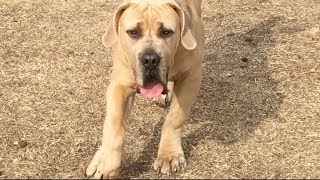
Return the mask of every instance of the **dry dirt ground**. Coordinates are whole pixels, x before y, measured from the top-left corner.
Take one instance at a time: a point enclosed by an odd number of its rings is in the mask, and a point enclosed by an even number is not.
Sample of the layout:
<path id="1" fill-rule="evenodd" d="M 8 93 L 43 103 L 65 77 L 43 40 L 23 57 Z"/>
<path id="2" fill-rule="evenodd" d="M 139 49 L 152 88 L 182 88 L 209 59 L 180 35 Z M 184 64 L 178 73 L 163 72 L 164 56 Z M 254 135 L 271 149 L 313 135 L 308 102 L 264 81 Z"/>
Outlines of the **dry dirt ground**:
<path id="1" fill-rule="evenodd" d="M 189 166 L 182 172 L 171 177 L 180 178 L 320 178 L 320 30 L 320 0 L 204 0 L 203 19 L 206 31 L 206 56 L 204 64 L 204 79 L 201 91 L 188 119 L 183 136 L 183 145 Z M 0 178 L 82 178 L 86 167 L 100 144 L 105 110 L 105 94 L 111 67 L 111 51 L 104 48 L 101 42 L 101 37 L 114 5 L 106 0 L 0 0 Z M 122 177 L 143 178 L 168 178 L 168 176 L 157 175 L 151 167 L 156 155 L 162 121 L 166 111 L 139 96 L 137 96 L 132 114 L 127 122 L 125 153 L 121 172 Z"/>

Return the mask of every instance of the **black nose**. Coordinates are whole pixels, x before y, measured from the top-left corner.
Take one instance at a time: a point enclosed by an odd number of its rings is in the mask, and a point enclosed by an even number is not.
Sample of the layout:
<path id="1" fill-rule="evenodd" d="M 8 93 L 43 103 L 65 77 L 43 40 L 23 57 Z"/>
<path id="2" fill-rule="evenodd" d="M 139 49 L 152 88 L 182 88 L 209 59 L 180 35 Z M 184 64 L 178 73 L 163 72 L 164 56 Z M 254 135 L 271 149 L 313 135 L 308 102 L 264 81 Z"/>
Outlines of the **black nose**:
<path id="1" fill-rule="evenodd" d="M 144 65 L 146 67 L 150 68 L 154 68 L 158 66 L 160 62 L 160 57 L 157 53 L 153 52 L 148 52 L 144 53 L 141 57 L 141 61 L 142 65 Z"/>

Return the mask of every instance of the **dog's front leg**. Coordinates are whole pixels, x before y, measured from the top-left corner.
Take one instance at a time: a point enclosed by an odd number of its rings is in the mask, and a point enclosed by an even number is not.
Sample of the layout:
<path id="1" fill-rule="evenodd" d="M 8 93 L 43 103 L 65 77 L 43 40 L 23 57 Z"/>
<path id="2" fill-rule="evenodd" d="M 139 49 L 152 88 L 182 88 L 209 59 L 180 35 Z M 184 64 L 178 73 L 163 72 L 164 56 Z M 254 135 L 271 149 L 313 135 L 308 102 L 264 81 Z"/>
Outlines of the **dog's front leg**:
<path id="1" fill-rule="evenodd" d="M 159 145 L 158 156 L 154 164 L 154 168 L 158 171 L 165 174 L 169 174 L 176 171 L 181 170 L 186 166 L 186 162 L 183 151 L 181 143 L 181 137 L 182 133 L 183 125 L 187 117 L 190 110 L 192 104 L 195 99 L 198 92 L 200 88 L 201 80 L 201 70 L 199 70 L 183 80 L 179 82 L 175 82 L 172 101 L 169 112 L 162 128 L 160 144 Z"/>
<path id="2" fill-rule="evenodd" d="M 96 153 L 93 159 L 89 165 L 86 171 L 87 176 L 100 179 L 101 178 L 105 178 L 107 179 L 112 177 L 117 176 L 119 167 L 120 167 L 123 148 L 124 133 L 125 133 L 124 121 L 128 116 L 133 103 L 134 95 L 132 88 L 119 84 L 116 82 L 111 82 L 108 88 L 107 93 L 107 107 L 106 118 L 104 122 L 103 131 L 103 136 L 102 145 Z"/>

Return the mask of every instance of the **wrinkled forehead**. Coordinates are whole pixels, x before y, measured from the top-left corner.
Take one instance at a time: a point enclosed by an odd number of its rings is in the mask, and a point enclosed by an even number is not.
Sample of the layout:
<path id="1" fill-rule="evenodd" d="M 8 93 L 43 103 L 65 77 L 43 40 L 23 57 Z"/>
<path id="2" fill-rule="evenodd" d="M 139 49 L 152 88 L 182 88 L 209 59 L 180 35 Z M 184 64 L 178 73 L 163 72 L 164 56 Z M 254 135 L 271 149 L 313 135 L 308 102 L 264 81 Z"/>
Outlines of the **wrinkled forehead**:
<path id="1" fill-rule="evenodd" d="M 139 25 L 141 28 L 146 29 L 152 27 L 157 28 L 155 27 L 163 26 L 170 29 L 175 30 L 180 27 L 179 19 L 180 19 L 176 11 L 171 7 L 167 4 L 163 3 L 162 4 L 156 3 L 158 4 L 146 3 L 134 3 L 129 6 L 125 11 L 122 16 L 120 21 L 121 21 L 122 26 L 126 29 L 131 29 L 136 27 Z"/>

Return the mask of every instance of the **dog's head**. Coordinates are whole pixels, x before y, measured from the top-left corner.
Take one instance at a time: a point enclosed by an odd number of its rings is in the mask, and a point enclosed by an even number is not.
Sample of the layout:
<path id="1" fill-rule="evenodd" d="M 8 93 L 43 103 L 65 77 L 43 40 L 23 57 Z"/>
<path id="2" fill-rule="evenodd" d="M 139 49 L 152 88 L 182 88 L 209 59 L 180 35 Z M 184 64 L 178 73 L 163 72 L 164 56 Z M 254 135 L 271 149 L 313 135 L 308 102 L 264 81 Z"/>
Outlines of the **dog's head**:
<path id="1" fill-rule="evenodd" d="M 179 46 L 182 45 L 185 49 L 190 50 L 194 49 L 197 44 L 192 31 L 192 23 L 190 17 L 190 12 L 188 12 L 173 0 L 128 0 L 119 6 L 114 15 L 112 21 L 103 37 L 103 43 L 106 47 L 117 46 L 116 48 L 120 48 L 127 61 L 133 69 L 136 79 L 138 88 L 145 97 L 154 97 L 166 92 L 167 76 L 168 72 L 174 63 L 174 57 Z"/>

